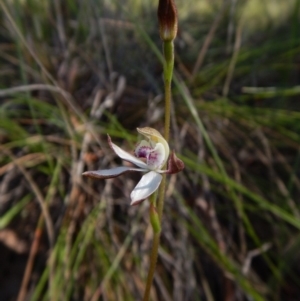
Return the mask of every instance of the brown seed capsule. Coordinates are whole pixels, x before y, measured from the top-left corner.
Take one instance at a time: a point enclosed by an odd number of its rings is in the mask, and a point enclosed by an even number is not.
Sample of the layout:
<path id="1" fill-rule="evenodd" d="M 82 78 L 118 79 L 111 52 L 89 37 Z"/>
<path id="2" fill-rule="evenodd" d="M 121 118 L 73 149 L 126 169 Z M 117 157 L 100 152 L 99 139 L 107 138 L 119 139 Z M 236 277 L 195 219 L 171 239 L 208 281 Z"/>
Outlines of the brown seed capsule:
<path id="1" fill-rule="evenodd" d="M 178 21 L 177 16 L 177 11 L 176 7 L 175 2 L 174 0 L 159 0 L 158 8 L 157 15 L 158 13 L 159 26 L 160 36 L 162 40 L 166 42 L 174 40 L 177 34 Z"/>

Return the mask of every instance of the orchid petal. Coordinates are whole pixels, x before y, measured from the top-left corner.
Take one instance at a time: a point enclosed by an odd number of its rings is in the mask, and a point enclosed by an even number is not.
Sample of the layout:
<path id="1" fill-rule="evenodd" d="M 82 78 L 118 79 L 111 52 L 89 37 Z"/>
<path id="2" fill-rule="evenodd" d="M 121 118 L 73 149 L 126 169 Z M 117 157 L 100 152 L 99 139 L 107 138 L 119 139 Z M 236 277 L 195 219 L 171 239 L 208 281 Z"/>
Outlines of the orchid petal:
<path id="1" fill-rule="evenodd" d="M 131 193 L 131 205 L 135 205 L 139 203 L 144 200 L 157 190 L 160 184 L 162 179 L 162 175 L 154 171 L 149 172 L 143 176 L 137 185 L 133 190 Z"/>
<path id="2" fill-rule="evenodd" d="M 135 168 L 127 167 L 117 167 L 115 168 L 103 170 L 89 171 L 83 173 L 83 175 L 89 177 L 94 178 L 105 179 L 114 178 L 122 174 L 129 172 L 137 171 L 140 172 L 145 172 L 149 170 L 145 169 Z"/>
<path id="3" fill-rule="evenodd" d="M 126 152 L 119 147 L 113 143 L 112 142 L 109 136 L 108 137 L 108 141 L 110 146 L 117 155 L 122 159 L 126 161 L 128 161 L 136 165 L 141 168 L 149 170 L 147 164 L 142 161 L 138 159 L 132 155 Z"/>

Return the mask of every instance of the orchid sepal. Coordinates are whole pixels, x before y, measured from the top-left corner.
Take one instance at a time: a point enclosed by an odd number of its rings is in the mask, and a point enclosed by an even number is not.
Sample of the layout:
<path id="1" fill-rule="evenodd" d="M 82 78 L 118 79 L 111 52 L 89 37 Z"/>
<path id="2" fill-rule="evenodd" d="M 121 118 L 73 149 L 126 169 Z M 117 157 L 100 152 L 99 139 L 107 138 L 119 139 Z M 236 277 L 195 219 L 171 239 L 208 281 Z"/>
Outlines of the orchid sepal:
<path id="1" fill-rule="evenodd" d="M 117 167 L 110 169 L 101 170 L 89 171 L 83 173 L 82 175 L 87 177 L 94 178 L 103 179 L 107 179 L 114 178 L 126 173 L 131 172 L 147 172 L 148 170 L 146 169 L 136 168 L 121 166 L 122 167 Z"/>

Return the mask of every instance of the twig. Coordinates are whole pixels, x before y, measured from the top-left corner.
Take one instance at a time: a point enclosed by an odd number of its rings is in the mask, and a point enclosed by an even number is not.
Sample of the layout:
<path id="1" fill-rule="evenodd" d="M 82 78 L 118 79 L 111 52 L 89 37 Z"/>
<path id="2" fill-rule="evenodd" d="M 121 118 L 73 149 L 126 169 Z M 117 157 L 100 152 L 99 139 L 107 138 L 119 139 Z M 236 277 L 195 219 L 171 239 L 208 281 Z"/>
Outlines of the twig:
<path id="1" fill-rule="evenodd" d="M 247 275 L 249 271 L 251 264 L 253 258 L 267 251 L 271 248 L 272 244 L 270 243 L 266 243 L 261 246 L 261 247 L 248 252 L 246 259 L 243 265 L 242 270 L 243 275 Z"/>
<path id="2" fill-rule="evenodd" d="M 26 266 L 21 285 L 20 289 L 18 294 L 17 301 L 21 301 L 25 300 L 28 285 L 33 267 L 35 257 L 38 251 L 38 249 L 41 237 L 44 219 L 42 213 L 39 218 L 38 222 L 34 235 L 33 241 L 31 246 L 29 255 Z"/>

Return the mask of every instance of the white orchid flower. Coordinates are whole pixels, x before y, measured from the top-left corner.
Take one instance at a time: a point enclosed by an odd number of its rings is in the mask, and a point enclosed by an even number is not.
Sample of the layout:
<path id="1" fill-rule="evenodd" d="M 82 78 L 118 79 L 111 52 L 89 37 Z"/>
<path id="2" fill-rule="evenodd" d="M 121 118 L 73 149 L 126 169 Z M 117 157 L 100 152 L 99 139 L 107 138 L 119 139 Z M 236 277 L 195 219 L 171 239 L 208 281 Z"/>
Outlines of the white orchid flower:
<path id="1" fill-rule="evenodd" d="M 168 170 L 162 170 L 169 157 L 169 146 L 167 142 L 158 131 L 149 127 L 144 128 L 137 128 L 138 132 L 146 137 L 148 140 L 142 140 L 137 146 L 135 150 L 135 156 L 132 155 L 123 150 L 112 142 L 108 135 L 108 140 L 109 144 L 113 151 L 122 159 L 130 162 L 139 167 L 138 168 L 123 166 L 110 169 L 84 172 L 83 175 L 94 178 L 104 179 L 113 178 L 128 172 L 146 172 L 131 193 L 131 205 L 135 205 L 146 199 L 158 189 L 162 179 L 162 173 L 173 173 L 178 172 L 183 169 L 184 166 L 182 161 L 177 158 L 173 152 L 171 155 L 171 160 L 168 161 L 170 166 Z M 144 158 L 145 162 L 139 159 L 140 158 Z"/>

